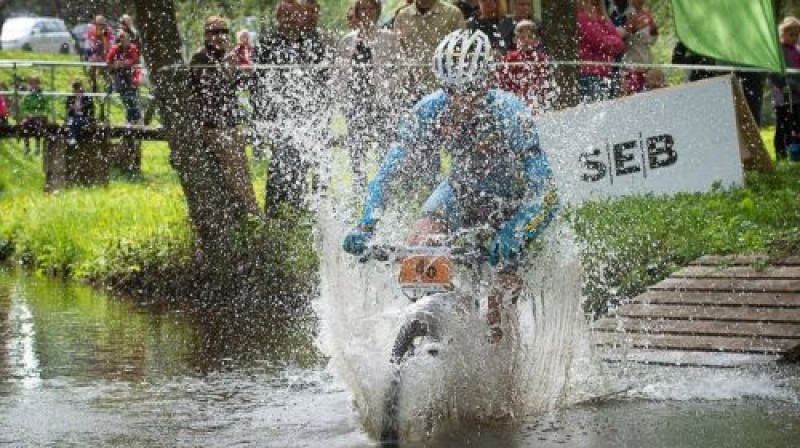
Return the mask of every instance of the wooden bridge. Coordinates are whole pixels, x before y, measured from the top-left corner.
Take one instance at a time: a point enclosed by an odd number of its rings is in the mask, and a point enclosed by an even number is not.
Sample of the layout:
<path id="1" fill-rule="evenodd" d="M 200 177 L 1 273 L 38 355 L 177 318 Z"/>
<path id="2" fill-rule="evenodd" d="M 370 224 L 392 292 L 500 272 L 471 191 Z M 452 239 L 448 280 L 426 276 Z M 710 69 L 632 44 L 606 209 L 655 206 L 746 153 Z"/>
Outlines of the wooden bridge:
<path id="1" fill-rule="evenodd" d="M 43 165 L 45 176 L 45 191 L 55 191 L 72 186 L 81 185 L 89 186 L 107 183 L 110 177 L 110 170 L 113 168 L 128 174 L 136 174 L 140 172 L 141 162 L 141 140 L 166 140 L 167 134 L 163 127 L 91 125 L 83 129 L 80 140 L 76 146 L 69 146 L 67 142 L 70 136 L 69 129 L 65 126 L 51 123 L 35 129 L 26 129 L 18 125 L 0 125 L 0 138 L 23 138 L 40 137 L 44 140 Z"/>
<path id="2" fill-rule="evenodd" d="M 114 126 L 100 124 L 87 127 L 84 131 L 86 138 L 94 139 L 115 138 L 132 138 L 138 140 L 166 140 L 166 130 L 162 127 L 128 126 Z M 0 138 L 27 137 L 39 137 L 52 139 L 61 137 L 64 138 L 69 138 L 69 130 L 67 126 L 51 123 L 32 131 L 24 129 L 19 125 L 0 125 Z"/>
<path id="3" fill-rule="evenodd" d="M 636 362 L 690 366 L 732 367 L 756 363 L 800 360 L 800 255 L 769 262 L 764 256 L 709 257 L 703 257 L 659 283 L 651 287 L 643 294 L 621 305 L 608 316 L 593 323 L 593 337 L 603 358 L 610 362 Z"/>

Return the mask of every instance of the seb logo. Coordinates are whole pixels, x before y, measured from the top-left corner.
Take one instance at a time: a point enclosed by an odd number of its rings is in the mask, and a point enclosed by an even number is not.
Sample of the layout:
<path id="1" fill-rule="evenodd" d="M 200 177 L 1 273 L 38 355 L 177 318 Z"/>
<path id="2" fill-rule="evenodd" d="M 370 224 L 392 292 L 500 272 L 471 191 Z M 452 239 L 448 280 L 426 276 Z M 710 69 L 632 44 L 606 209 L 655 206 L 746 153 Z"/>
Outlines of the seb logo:
<path id="1" fill-rule="evenodd" d="M 583 169 L 582 180 L 586 182 L 596 182 L 607 178 L 612 185 L 615 177 L 638 174 L 646 178 L 649 171 L 669 166 L 675 164 L 678 159 L 678 155 L 674 148 L 674 140 L 672 136 L 667 134 L 643 138 L 641 132 L 638 139 L 617 143 L 608 143 L 604 149 L 595 148 L 590 152 L 581 153 L 580 160 Z"/>

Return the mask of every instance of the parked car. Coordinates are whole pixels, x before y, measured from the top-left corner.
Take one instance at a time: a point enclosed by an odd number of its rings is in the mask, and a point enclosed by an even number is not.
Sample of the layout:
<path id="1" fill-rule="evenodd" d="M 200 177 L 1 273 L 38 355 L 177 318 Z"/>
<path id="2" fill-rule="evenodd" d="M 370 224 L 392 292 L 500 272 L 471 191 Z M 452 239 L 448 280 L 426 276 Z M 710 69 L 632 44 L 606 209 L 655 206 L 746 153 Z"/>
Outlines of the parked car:
<path id="1" fill-rule="evenodd" d="M 62 19 L 50 17 L 14 17 L 6 20 L 3 24 L 0 36 L 0 44 L 4 50 L 20 49 L 29 51 L 46 52 L 54 53 L 58 52 L 66 54 L 72 52 L 74 47 L 74 40 Z"/>

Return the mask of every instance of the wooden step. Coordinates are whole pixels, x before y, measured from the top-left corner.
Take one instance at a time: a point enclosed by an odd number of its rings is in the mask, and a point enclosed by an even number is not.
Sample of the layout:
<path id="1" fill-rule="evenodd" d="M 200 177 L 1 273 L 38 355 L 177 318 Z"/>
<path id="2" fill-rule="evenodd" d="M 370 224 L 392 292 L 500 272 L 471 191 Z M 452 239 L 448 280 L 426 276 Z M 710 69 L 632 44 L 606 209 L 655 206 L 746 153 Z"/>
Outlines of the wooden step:
<path id="1" fill-rule="evenodd" d="M 788 293 L 800 292 L 800 279 L 731 279 L 727 278 L 717 279 L 693 278 L 668 278 L 649 288 L 651 290 L 670 290 L 693 291 L 722 291 L 745 292 L 790 292 Z"/>
<path id="2" fill-rule="evenodd" d="M 692 265 L 708 265 L 713 266 L 736 265 L 750 265 L 766 263 L 778 266 L 783 265 L 796 266 L 800 265 L 800 256 L 790 256 L 772 260 L 767 255 L 733 255 L 731 256 L 703 256 L 690 263 Z"/>
<path id="3" fill-rule="evenodd" d="M 755 336 L 767 339 L 773 338 L 797 339 L 800 345 L 800 324 L 786 324 L 754 322 L 705 321 L 689 320 L 647 320 L 624 318 L 603 318 L 591 325 L 594 331 L 607 332 L 639 333 L 685 335 L 747 337 Z"/>
<path id="4" fill-rule="evenodd" d="M 626 304 L 614 311 L 613 314 L 620 317 L 639 318 L 652 318 L 696 320 L 742 321 L 784 323 L 800 323 L 800 311 L 793 309 L 750 307 L 686 306 L 658 305 Z"/>
<path id="5" fill-rule="evenodd" d="M 635 363 L 651 365 L 686 367 L 721 368 L 736 368 L 771 363 L 781 360 L 781 356 L 776 354 L 763 354 L 697 351 L 671 350 L 654 350 L 640 349 L 624 351 L 614 348 L 608 348 L 604 346 L 598 346 L 596 352 L 603 361 L 610 363 Z"/>
<path id="6" fill-rule="evenodd" d="M 601 333 L 594 333 L 595 345 L 614 346 L 638 349 L 638 348 L 654 350 L 680 350 L 718 352 L 752 353 L 759 354 L 783 354 L 792 352 L 800 345 L 800 341 L 793 339 L 769 339 L 750 337 L 684 336 L 680 335 Z"/>
<path id="7" fill-rule="evenodd" d="M 733 292 L 710 292 L 688 291 L 654 290 L 649 290 L 625 303 L 692 305 L 737 306 L 800 308 L 800 293 L 743 292 L 739 293 Z"/>
<path id="8" fill-rule="evenodd" d="M 688 266 L 672 274 L 671 278 L 729 278 L 752 279 L 776 279 L 789 280 L 800 279 L 800 266 L 780 266 L 770 267 L 763 269 L 757 269 L 750 266 L 732 266 L 728 267 L 710 266 Z"/>

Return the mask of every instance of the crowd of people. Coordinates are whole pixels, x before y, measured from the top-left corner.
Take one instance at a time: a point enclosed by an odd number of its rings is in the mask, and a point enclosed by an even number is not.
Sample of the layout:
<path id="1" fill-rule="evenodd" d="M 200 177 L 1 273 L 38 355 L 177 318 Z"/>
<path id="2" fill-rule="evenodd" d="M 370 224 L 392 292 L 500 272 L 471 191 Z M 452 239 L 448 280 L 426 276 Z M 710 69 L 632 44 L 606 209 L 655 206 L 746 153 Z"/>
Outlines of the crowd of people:
<path id="1" fill-rule="evenodd" d="M 91 93 L 97 93 L 99 89 L 98 79 L 105 79 L 106 93 L 117 92 L 125 107 L 128 126 L 142 123 L 138 97 L 139 86 L 143 80 L 139 48 L 139 35 L 129 14 L 121 17 L 119 30 L 114 30 L 103 15 L 97 15 L 87 28 L 85 56 L 88 62 L 97 63 L 88 67 L 87 74 Z M 24 153 L 39 155 L 42 148 L 41 139 L 36 131 L 48 123 L 55 106 L 53 98 L 44 93 L 39 75 L 31 75 L 19 89 L 23 94 L 19 107 L 20 124 L 23 129 Z M 77 78 L 71 82 L 72 93 L 63 100 L 63 107 L 65 123 L 69 130 L 68 145 L 75 145 L 85 129 L 96 121 L 96 113 L 95 102 L 91 95 L 87 95 L 83 79 Z M 7 98 L 0 94 L 0 124 L 8 124 L 11 114 L 11 105 Z M 0 84 L 0 90 L 7 90 L 7 86 Z M 31 139 L 35 143 L 31 152 Z"/>
<path id="2" fill-rule="evenodd" d="M 228 22 L 217 15 L 206 20 L 205 44 L 192 58 L 196 75 L 194 102 L 205 128 L 224 128 L 243 115 L 234 90 L 243 89 L 250 91 L 249 112 L 256 127 L 253 137 L 254 154 L 261 156 L 267 143 L 272 151 L 268 200 L 300 206 L 305 179 L 316 158 L 305 150 L 310 139 L 325 147 L 334 138 L 329 131 L 330 111 L 337 107 L 346 116 L 348 128 L 344 143 L 350 154 L 356 191 L 366 189 L 364 158 L 369 148 L 378 147 L 381 154 L 394 136 L 390 126 L 410 106 L 439 87 L 431 66 L 432 55 L 446 34 L 459 29 L 480 30 L 489 37 L 494 61 L 498 62 L 493 84 L 522 98 L 535 114 L 554 108 L 559 92 L 549 54 L 541 39 L 541 24 L 536 20 L 531 0 L 410 0 L 390 14 L 384 14 L 380 0 L 352 0 L 346 19 L 350 30 L 337 41 L 318 24 L 320 5 L 314 0 L 281 0 L 276 4 L 273 28 L 260 35 L 258 42 L 250 42 L 248 29 L 236 32 L 236 43 L 228 44 Z M 659 30 L 644 0 L 616 1 L 610 10 L 617 23 L 613 23 L 602 0 L 581 0 L 577 11 L 581 59 L 604 62 L 652 62 L 651 47 Z M 585 102 L 657 88 L 664 85 L 663 71 L 636 69 L 621 71 L 604 65 L 583 66 L 580 76 L 581 93 Z M 207 69 L 221 65 L 239 69 L 226 75 L 212 76 Z M 378 22 L 383 14 L 391 18 L 385 23 Z"/>
<path id="3" fill-rule="evenodd" d="M 293 179 L 302 178 L 309 167 L 300 157 L 302 142 L 285 131 L 287 121 L 301 117 L 318 117 L 314 129 L 318 132 L 336 105 L 347 118 L 348 128 L 344 143 L 350 152 L 356 187 L 362 190 L 366 185 L 363 162 L 368 147 L 384 147 L 392 135 L 383 131 L 408 107 L 437 88 L 430 63 L 435 48 L 446 34 L 457 29 L 480 30 L 489 37 L 497 66 L 494 85 L 521 97 L 535 114 L 551 110 L 558 100 L 559 90 L 548 50 L 541 40 L 542 24 L 536 20 L 531 0 L 411 0 L 387 15 L 380 0 L 353 0 L 346 17 L 350 30 L 337 40 L 319 25 L 320 6 L 316 0 L 281 0 L 276 4 L 273 28 L 262 33 L 256 42 L 251 41 L 252 30 L 237 30 L 233 43 L 227 20 L 219 16 L 206 23 L 204 46 L 192 56 L 191 64 L 203 66 L 222 64 L 236 70 L 216 80 L 210 72 L 196 78 L 197 105 L 205 127 L 232 126 L 247 114 L 260 123 L 273 122 L 269 139 L 263 138 L 265 128 L 253 133 L 254 154 L 261 158 L 267 146 L 286 157 L 273 157 L 272 175 Z M 653 63 L 652 47 L 659 35 L 659 28 L 645 0 L 578 0 L 576 10 L 579 60 L 586 62 L 579 68 L 579 94 L 584 103 L 661 88 L 666 85 L 664 71 L 646 66 Z M 127 123 L 141 123 L 137 88 L 142 81 L 139 34 L 129 15 L 120 18 L 120 30 L 113 29 L 103 15 L 97 15 L 87 29 L 86 60 L 107 64 L 88 67 L 88 91 L 97 92 L 100 78 L 105 79 L 108 91 L 118 92 L 125 106 Z M 79 138 L 80 130 L 94 121 L 93 99 L 85 94 L 82 80 L 73 83 L 74 95 L 66 100 L 66 115 L 73 142 Z M 22 124 L 32 128 L 47 122 L 50 101 L 40 91 L 39 80 L 32 76 L 21 108 Z M 774 93 L 782 77 L 770 78 L 778 121 L 776 148 L 786 147 L 788 118 L 798 114 Z M 674 54 L 677 62 L 690 61 L 691 53 L 679 42 Z M 304 70 L 283 69 L 252 70 L 252 66 L 307 66 Z M 0 120 L 7 120 L 9 107 L 5 98 L 0 98 Z M 250 92 L 250 99 L 243 109 L 241 91 Z M 696 71 L 689 80 L 699 79 L 709 74 Z M 786 54 L 791 67 L 795 63 L 793 54 Z M 696 63 L 714 64 L 700 56 Z M 603 63 L 629 63 L 629 67 Z M 391 17 L 384 23 L 379 23 L 382 16 Z"/>

